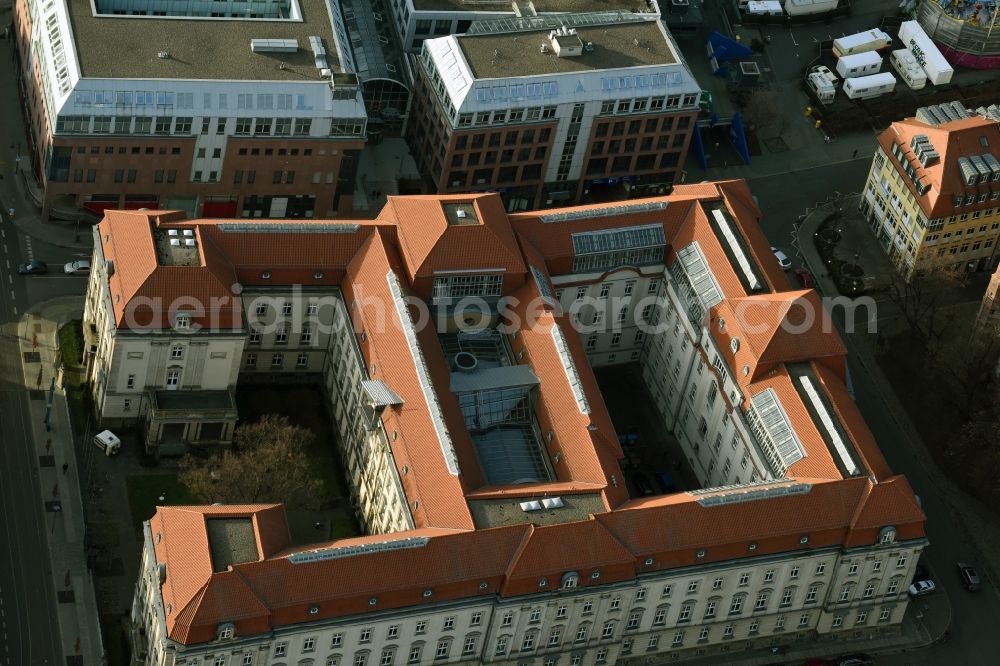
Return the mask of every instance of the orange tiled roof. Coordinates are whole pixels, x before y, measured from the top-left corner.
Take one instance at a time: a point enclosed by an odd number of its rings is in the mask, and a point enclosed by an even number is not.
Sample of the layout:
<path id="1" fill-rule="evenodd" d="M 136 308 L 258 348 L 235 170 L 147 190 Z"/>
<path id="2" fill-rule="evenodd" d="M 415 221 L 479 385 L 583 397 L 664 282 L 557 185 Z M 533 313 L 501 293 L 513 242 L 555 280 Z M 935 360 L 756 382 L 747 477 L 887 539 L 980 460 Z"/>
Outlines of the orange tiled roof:
<path id="1" fill-rule="evenodd" d="M 903 182 L 924 213 L 929 219 L 953 214 L 954 208 L 952 198 L 954 194 L 989 192 L 989 187 L 969 186 L 965 184 L 957 159 L 991 152 L 1000 160 L 997 148 L 1000 144 L 1000 122 L 978 115 L 972 117 L 938 125 L 930 125 L 913 118 L 894 122 L 878 136 L 878 140 L 889 161 L 899 173 Z M 910 145 L 912 137 L 919 134 L 926 135 L 934 149 L 941 156 L 937 161 L 926 167 L 920 163 Z M 892 142 L 899 144 L 910 165 L 915 169 L 921 181 L 931 186 L 923 195 L 919 195 L 909 177 L 892 154 Z M 983 204 L 978 203 L 962 208 L 967 211 L 995 206 L 989 199 Z"/>
<path id="2" fill-rule="evenodd" d="M 202 296 L 229 289 L 233 281 L 256 285 L 261 270 L 272 272 L 271 282 L 339 284 L 367 372 L 399 394 L 404 403 L 385 407 L 381 417 L 415 530 L 313 546 L 321 549 L 409 538 L 429 540 L 420 547 L 296 563 L 279 507 L 164 507 L 149 521 L 154 534 L 162 534 L 154 553 L 170 570 L 161 593 L 174 610 L 167 618 L 170 637 L 185 643 L 213 640 L 218 621 L 234 621 L 243 635 L 316 619 L 307 608 L 318 603 L 320 618 L 370 612 L 372 596 L 377 610 L 425 603 L 424 590 L 432 589 L 434 601 L 485 595 L 515 596 L 537 592 L 540 577 L 555 585 L 564 568 L 580 569 L 582 585 L 629 579 L 643 571 L 744 557 L 752 540 L 760 554 L 827 545 L 872 543 L 883 522 L 896 525 L 901 539 L 921 537 L 923 517 L 905 480 L 893 477 L 845 388 L 844 348 L 836 334 L 823 328 L 825 314 L 814 292 L 782 292 L 785 280 L 754 220 L 761 214 L 741 181 L 678 187 L 663 208 L 545 223 L 537 212 L 506 215 L 497 196 L 393 197 L 375 222 L 308 221 L 290 234 L 269 233 L 252 221 L 182 221 L 173 213 L 110 212 L 101 224 L 102 245 L 117 267 L 110 286 L 124 303 L 141 294 L 191 290 Z M 552 288 L 549 276 L 571 270 L 572 233 L 649 224 L 663 224 L 668 264 L 675 250 L 697 240 L 725 297 L 705 321 L 748 398 L 765 389 L 775 390 L 808 455 L 790 467 L 791 482 L 810 485 L 806 494 L 711 506 L 698 493 L 629 500 L 619 464 L 623 455 L 580 338 L 567 319 L 539 290 Z M 428 280 L 438 271 L 478 269 L 504 269 L 504 293 L 519 299 L 512 312 L 523 324 L 508 338 L 516 359 L 541 379 L 534 404 L 538 426 L 557 477 L 549 483 L 488 487 L 450 383 L 450 371 L 433 326 L 410 332 L 394 298 L 414 292 L 426 300 Z M 476 531 L 467 500 L 600 493 L 606 509 L 585 520 L 544 527 L 520 525 Z M 212 573 L 204 519 L 207 514 L 253 514 L 260 561 L 233 565 L 229 571 Z M 842 478 L 830 449 L 793 382 L 792 372 L 810 372 L 870 477 Z M 196 227 L 204 255 L 201 267 L 157 266 L 151 231 L 155 225 Z M 724 205 L 766 285 L 750 296 L 711 223 L 707 207 Z M 449 225 L 442 202 L 472 205 L 479 223 Z M 803 305 L 823 314 L 806 327 L 798 316 Z M 599 581 L 583 573 L 587 568 L 600 569 Z M 530 322 L 527 307 L 538 303 Z M 732 352 L 731 337 L 742 343 Z"/>

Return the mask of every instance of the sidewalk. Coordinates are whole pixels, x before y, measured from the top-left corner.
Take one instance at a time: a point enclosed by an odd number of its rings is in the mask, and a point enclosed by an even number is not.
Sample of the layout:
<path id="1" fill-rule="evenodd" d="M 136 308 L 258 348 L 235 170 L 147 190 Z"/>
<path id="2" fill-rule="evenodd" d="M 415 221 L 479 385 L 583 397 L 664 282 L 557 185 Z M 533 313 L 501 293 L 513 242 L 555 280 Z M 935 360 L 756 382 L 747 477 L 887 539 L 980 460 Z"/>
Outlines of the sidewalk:
<path id="1" fill-rule="evenodd" d="M 0 118 L 4 119 L 0 126 L 0 217 L 5 225 L 10 223 L 9 209 L 14 208 L 13 222 L 24 233 L 47 244 L 76 249 L 90 249 L 92 245 L 89 220 L 82 221 L 78 240 L 76 232 L 75 211 L 59 211 L 59 214 L 70 216 L 71 221 L 42 222 L 40 215 L 40 208 L 37 204 L 41 195 L 29 170 L 30 158 L 22 153 L 26 148 L 22 115 L 19 103 L 13 60 L 9 56 L 14 43 L 14 39 L 0 40 L 0 89 L 4 94 L 0 95 Z M 0 19 L 9 20 L 9 13 L 0 11 Z"/>
<path id="2" fill-rule="evenodd" d="M 46 505 L 52 575 L 58 598 L 58 619 L 61 637 L 61 649 L 68 665 L 95 666 L 105 662 L 92 573 L 88 570 L 85 553 L 86 530 L 73 435 L 65 393 L 54 383 L 58 350 L 57 330 L 62 323 L 82 315 L 80 298 L 66 297 L 49 300 L 33 307 L 19 322 L 19 337 L 24 383 L 32 394 L 29 403 L 29 417 L 39 463 L 38 477 L 42 488 L 49 489 L 42 498 Z M 44 423 L 48 412 L 48 429 Z"/>

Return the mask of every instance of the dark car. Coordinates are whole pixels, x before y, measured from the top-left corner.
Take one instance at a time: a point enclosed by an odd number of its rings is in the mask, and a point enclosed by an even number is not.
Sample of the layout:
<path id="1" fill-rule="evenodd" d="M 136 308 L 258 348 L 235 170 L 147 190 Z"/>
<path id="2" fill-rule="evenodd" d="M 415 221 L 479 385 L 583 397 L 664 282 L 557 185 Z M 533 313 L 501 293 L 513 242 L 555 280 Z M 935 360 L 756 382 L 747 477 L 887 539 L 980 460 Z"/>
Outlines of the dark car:
<path id="1" fill-rule="evenodd" d="M 866 654 L 860 653 L 842 656 L 837 658 L 835 662 L 837 666 L 870 666 L 874 663 L 872 657 Z"/>
<path id="2" fill-rule="evenodd" d="M 47 264 L 38 260 L 34 260 L 29 262 L 20 264 L 18 267 L 18 274 L 25 275 L 44 274 L 48 272 Z"/>
<path id="3" fill-rule="evenodd" d="M 811 272 L 805 268 L 799 268 L 794 271 L 795 278 L 803 288 L 815 288 L 816 284 L 815 279 Z"/>
<path id="4" fill-rule="evenodd" d="M 647 496 L 654 494 L 654 491 L 648 479 L 642 473 L 637 473 L 633 475 L 633 482 L 639 494 Z"/>
<path id="5" fill-rule="evenodd" d="M 657 472 L 655 476 L 657 483 L 664 494 L 668 494 L 676 492 L 676 486 L 672 476 L 669 472 L 665 471 Z"/>
<path id="6" fill-rule="evenodd" d="M 979 576 L 975 568 L 968 564 L 962 562 L 958 562 L 957 566 L 960 578 L 964 587 L 969 591 L 978 591 L 981 586 Z"/>

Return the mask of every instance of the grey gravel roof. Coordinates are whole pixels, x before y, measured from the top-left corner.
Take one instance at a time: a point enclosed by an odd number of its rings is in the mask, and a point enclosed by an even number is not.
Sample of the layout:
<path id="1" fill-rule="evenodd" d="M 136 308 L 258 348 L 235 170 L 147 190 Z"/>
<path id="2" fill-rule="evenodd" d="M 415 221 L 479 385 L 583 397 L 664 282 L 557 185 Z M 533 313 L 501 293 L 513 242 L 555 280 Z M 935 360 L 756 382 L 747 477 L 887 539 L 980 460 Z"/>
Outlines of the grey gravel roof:
<path id="1" fill-rule="evenodd" d="M 90 0 L 66 0 L 82 75 L 91 78 L 161 78 L 247 80 L 320 80 L 308 38 L 313 35 L 322 37 L 329 67 L 337 72 L 338 68 L 329 15 L 323 0 L 299 0 L 303 20 L 182 18 L 93 15 Z M 251 39 L 297 39 L 299 47 L 297 53 L 252 53 Z M 158 51 L 168 51 L 169 59 L 159 59 Z"/>
<path id="2" fill-rule="evenodd" d="M 677 61 L 656 21 L 578 28 L 578 33 L 583 43 L 592 42 L 594 49 L 572 57 L 559 57 L 554 52 L 540 53 L 539 45 L 549 43 L 548 31 L 521 32 L 468 36 L 459 36 L 457 40 L 474 75 L 479 79 L 552 74 L 631 67 L 636 66 L 673 64 Z"/>

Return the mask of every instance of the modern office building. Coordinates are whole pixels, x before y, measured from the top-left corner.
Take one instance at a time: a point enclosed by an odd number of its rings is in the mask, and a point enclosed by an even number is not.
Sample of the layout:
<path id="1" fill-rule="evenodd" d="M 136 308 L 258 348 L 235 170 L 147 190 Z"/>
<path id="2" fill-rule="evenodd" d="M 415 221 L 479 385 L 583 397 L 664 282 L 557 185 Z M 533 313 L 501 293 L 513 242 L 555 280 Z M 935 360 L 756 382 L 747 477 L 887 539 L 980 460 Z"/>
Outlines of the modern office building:
<path id="1" fill-rule="evenodd" d="M 756 223 L 761 214 L 744 182 L 678 186 L 670 197 L 508 215 L 498 194 L 392 197 L 376 220 L 279 222 L 190 220 L 159 211 L 110 212 L 94 232 L 97 249 L 84 324 L 95 348 L 90 373 L 101 418 L 147 424 L 167 416 L 160 402 L 185 402 L 188 433 L 220 420 L 212 400 L 199 405 L 185 397 L 230 394 L 237 382 L 263 376 L 295 376 L 289 360 L 307 352 L 301 373 L 318 370 L 365 536 L 326 543 L 293 545 L 280 506 L 161 507 L 144 527 L 143 563 L 132 612 L 134 653 L 141 664 L 354 665 L 456 663 L 576 665 L 645 663 L 646 658 L 683 660 L 805 641 L 830 641 L 896 633 L 908 604 L 906 589 L 926 540 L 919 503 L 904 478 L 891 473 L 846 389 L 846 352 L 813 292 L 791 291 Z M 634 361 L 666 429 L 674 433 L 699 486 L 651 497 L 637 492 L 591 366 Z M 145 414 L 123 412 L 123 400 L 149 405 Z"/>
<path id="2" fill-rule="evenodd" d="M 355 60 L 337 4 L 313 0 L 267 2 L 67 1 L 17 0 L 14 13 L 19 89 L 28 136 L 21 168 L 31 170 L 43 189 L 42 216 L 84 208 L 98 213 L 109 208 L 176 208 L 196 216 L 288 218 L 327 217 L 350 212 L 358 151 L 366 140 L 366 116 L 362 82 L 350 66 Z"/>
<path id="3" fill-rule="evenodd" d="M 1000 260 L 997 249 L 1000 238 L 1000 143 L 1000 110 L 996 105 L 971 111 L 953 102 L 918 109 L 915 117 L 896 122 L 880 134 L 860 206 L 880 244 L 901 272 L 908 275 L 922 263 L 940 261 L 968 270 L 994 270 Z"/>
<path id="4" fill-rule="evenodd" d="M 429 39 L 422 46 L 408 136 L 419 166 L 436 192 L 500 191 L 508 210 L 516 211 L 579 200 L 614 197 L 634 188 L 633 193 L 662 193 L 679 178 L 696 123 L 700 89 L 663 23 L 646 14 L 609 13 L 562 16 L 554 29 L 539 29 L 538 19 L 504 19 L 476 23 L 468 34 Z"/>

